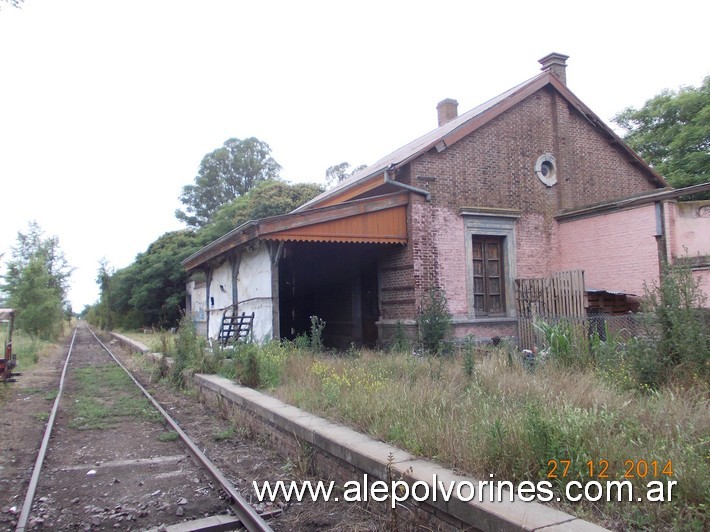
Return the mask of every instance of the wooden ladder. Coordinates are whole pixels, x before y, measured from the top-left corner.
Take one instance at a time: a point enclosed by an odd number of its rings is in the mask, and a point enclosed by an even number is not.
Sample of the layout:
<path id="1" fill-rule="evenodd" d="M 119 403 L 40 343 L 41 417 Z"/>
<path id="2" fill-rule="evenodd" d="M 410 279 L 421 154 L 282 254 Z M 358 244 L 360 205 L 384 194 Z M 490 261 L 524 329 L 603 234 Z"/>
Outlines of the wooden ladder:
<path id="1" fill-rule="evenodd" d="M 223 346 L 231 341 L 235 342 L 241 339 L 247 339 L 250 335 L 252 330 L 255 313 L 253 311 L 249 316 L 244 312 L 240 314 L 227 315 L 227 311 L 224 312 L 221 325 L 218 335 L 218 340 Z"/>

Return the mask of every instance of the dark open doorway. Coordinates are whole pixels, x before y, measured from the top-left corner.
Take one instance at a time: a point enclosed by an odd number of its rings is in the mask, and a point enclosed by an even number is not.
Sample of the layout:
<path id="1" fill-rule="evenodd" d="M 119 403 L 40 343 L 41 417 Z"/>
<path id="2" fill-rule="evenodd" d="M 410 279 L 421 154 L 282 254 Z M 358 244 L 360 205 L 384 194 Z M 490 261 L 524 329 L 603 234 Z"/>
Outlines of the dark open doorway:
<path id="1" fill-rule="evenodd" d="M 279 265 L 279 313 L 281 338 L 292 339 L 309 331 L 311 327 L 311 316 L 316 316 L 327 322 L 323 334 L 325 346 L 344 349 L 353 344 L 373 347 L 377 341 L 377 321 L 379 317 L 378 288 L 378 258 L 382 245 L 346 243 L 321 243 L 299 242 L 286 244 Z"/>

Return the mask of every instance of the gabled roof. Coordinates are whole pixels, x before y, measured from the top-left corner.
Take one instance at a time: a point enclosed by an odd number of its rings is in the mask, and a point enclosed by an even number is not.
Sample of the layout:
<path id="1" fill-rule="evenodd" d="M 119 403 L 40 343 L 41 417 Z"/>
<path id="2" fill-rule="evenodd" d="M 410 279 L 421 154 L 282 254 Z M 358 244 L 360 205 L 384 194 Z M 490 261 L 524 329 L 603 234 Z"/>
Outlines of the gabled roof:
<path id="1" fill-rule="evenodd" d="M 659 187 L 668 186 L 664 179 L 657 173 L 630 148 L 595 114 L 578 98 L 553 74 L 547 70 L 453 119 L 445 124 L 416 139 L 355 174 L 341 183 L 299 207 L 294 212 L 298 212 L 326 204 L 334 204 L 341 196 L 343 202 L 348 200 L 353 196 L 347 192 L 359 193 L 383 184 L 383 173 L 389 168 L 403 165 L 432 149 L 440 152 L 473 132 L 534 93 L 548 85 L 553 87 L 595 127 L 600 129 L 606 134 L 638 164 L 646 170 L 651 181 Z"/>

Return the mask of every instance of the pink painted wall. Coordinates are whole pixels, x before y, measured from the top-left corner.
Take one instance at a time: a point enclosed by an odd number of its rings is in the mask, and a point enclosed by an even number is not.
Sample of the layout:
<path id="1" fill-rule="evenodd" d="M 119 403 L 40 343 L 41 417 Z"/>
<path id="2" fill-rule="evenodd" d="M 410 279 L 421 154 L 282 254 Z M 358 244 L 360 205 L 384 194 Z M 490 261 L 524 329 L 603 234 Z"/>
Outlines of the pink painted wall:
<path id="1" fill-rule="evenodd" d="M 560 222 L 557 228 L 558 248 L 556 270 L 585 269 L 585 283 L 588 288 L 622 291 L 640 296 L 644 294 L 644 281 L 648 282 L 657 281 L 659 272 L 658 254 L 655 236 L 656 226 L 654 205 L 650 204 L 632 209 Z"/>
<path id="2" fill-rule="evenodd" d="M 549 276 L 552 272 L 552 267 L 554 263 L 554 254 L 549 251 L 551 249 L 550 222 L 544 214 L 536 213 L 525 213 L 516 224 L 517 278 L 537 278 Z"/>
<path id="3" fill-rule="evenodd" d="M 465 251 L 464 219 L 452 209 L 440 208 L 432 208 L 433 220 L 431 229 L 433 233 L 433 244 L 436 249 L 436 259 L 440 286 L 445 289 L 450 312 L 456 316 L 466 316 L 468 312 L 468 291 L 466 277 L 467 262 Z"/>
<path id="4" fill-rule="evenodd" d="M 669 203 L 665 205 L 670 223 L 670 249 L 673 257 L 686 256 L 686 247 L 688 256 L 710 255 L 710 200 L 673 203 Z"/>

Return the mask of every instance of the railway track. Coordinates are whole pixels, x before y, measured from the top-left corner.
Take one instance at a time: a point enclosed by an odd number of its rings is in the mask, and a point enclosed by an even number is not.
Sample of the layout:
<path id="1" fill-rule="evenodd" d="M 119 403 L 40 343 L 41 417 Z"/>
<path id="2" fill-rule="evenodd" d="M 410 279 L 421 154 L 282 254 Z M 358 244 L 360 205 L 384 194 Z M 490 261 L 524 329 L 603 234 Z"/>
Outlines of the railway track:
<path id="1" fill-rule="evenodd" d="M 182 530 L 230 530 L 242 527 L 251 530 L 265 531 L 272 529 L 162 407 L 127 369 L 118 357 L 83 323 L 74 332 L 45 432 L 16 529 L 22 531 L 40 527 L 55 530 L 146 530 L 163 528 L 182 523 Z"/>

